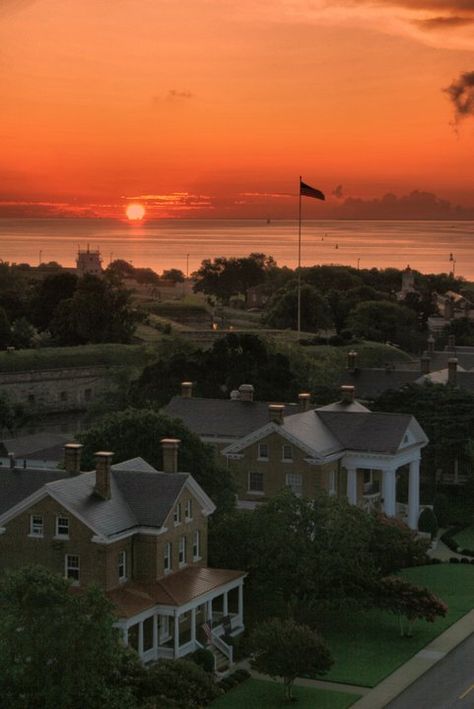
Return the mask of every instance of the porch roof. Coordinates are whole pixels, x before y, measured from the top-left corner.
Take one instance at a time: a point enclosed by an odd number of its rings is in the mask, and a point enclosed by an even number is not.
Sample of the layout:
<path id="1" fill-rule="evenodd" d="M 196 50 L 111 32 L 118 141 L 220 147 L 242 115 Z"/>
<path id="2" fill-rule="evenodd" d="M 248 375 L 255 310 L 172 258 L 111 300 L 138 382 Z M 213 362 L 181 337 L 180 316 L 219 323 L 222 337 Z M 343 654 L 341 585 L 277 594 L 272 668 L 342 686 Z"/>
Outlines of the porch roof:
<path id="1" fill-rule="evenodd" d="M 108 592 L 107 596 L 115 605 L 117 615 L 122 618 L 128 618 L 156 605 L 162 605 L 180 607 L 228 583 L 246 576 L 246 572 L 241 571 L 192 566 L 176 572 L 153 583 L 130 582 L 121 587 Z"/>

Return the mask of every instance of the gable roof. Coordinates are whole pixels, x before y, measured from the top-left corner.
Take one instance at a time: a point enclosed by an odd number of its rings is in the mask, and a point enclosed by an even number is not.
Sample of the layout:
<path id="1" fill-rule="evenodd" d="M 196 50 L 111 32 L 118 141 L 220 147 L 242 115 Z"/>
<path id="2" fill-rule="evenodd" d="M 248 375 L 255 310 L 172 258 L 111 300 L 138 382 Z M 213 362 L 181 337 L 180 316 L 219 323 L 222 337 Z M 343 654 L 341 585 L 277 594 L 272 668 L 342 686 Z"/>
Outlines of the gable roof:
<path id="1" fill-rule="evenodd" d="M 317 415 L 328 429 L 337 439 L 344 449 L 354 451 L 373 452 L 387 454 L 395 454 L 402 444 L 408 428 L 413 419 L 412 415 L 375 412 L 356 412 L 318 411 Z M 424 441 L 419 439 L 418 444 Z"/>
<path id="2" fill-rule="evenodd" d="M 240 438 L 261 427 L 268 423 L 270 419 L 267 402 L 204 398 L 175 396 L 162 411 L 165 415 L 180 419 L 191 431 L 200 436 L 212 436 L 226 438 Z M 299 412 L 298 404 L 285 404 L 284 416 L 290 416 Z"/>
<path id="3" fill-rule="evenodd" d="M 0 515 L 19 504 L 21 501 L 30 496 L 41 488 L 46 484 L 63 478 L 65 474 L 64 470 L 44 468 L 17 468 L 13 469 L 0 467 Z"/>
<path id="4" fill-rule="evenodd" d="M 373 400 L 377 398 L 387 391 L 392 390 L 398 390 L 407 384 L 414 383 L 421 375 L 419 368 L 415 369 L 367 368 L 357 368 L 357 369 L 344 371 L 340 379 L 340 383 L 344 385 L 353 385 L 356 389 L 357 395 L 364 399 Z"/>

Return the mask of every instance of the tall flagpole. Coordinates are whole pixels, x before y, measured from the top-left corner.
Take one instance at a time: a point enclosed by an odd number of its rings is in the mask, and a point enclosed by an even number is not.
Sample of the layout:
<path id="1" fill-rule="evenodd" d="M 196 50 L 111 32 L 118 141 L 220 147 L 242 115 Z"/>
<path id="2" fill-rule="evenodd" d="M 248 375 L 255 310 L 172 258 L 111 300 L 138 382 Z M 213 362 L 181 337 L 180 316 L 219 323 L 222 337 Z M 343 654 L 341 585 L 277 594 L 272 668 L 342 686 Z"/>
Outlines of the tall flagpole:
<path id="1" fill-rule="evenodd" d="M 297 324 L 298 340 L 301 333 L 301 225 L 302 205 L 301 186 L 302 176 L 299 177 L 298 192 L 299 197 L 298 222 L 298 256 L 297 279 Z"/>

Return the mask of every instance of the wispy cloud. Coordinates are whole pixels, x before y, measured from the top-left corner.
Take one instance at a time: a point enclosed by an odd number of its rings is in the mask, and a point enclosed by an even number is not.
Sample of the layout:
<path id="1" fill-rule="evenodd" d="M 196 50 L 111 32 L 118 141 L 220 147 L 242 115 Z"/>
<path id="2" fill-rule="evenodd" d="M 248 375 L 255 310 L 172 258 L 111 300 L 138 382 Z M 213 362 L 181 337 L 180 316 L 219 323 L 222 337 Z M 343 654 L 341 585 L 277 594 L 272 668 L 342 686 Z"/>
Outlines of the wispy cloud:
<path id="1" fill-rule="evenodd" d="M 458 122 L 463 119 L 470 117 L 474 117 L 474 71 L 462 73 L 458 78 L 451 83 L 451 85 L 444 90 L 449 97 L 453 105 L 455 113 L 455 121 Z"/>

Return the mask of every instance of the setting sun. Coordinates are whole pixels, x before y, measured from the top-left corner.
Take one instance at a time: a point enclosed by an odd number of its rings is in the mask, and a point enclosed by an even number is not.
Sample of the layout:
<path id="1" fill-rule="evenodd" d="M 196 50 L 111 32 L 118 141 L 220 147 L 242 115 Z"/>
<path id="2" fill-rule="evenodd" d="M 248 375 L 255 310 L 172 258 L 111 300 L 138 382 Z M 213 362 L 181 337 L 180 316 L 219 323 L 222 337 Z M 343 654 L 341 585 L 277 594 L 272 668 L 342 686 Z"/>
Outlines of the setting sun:
<path id="1" fill-rule="evenodd" d="M 136 203 L 132 203 L 127 206 L 126 211 L 127 218 L 132 221 L 138 221 L 142 220 L 145 214 L 145 209 L 143 205 Z"/>

